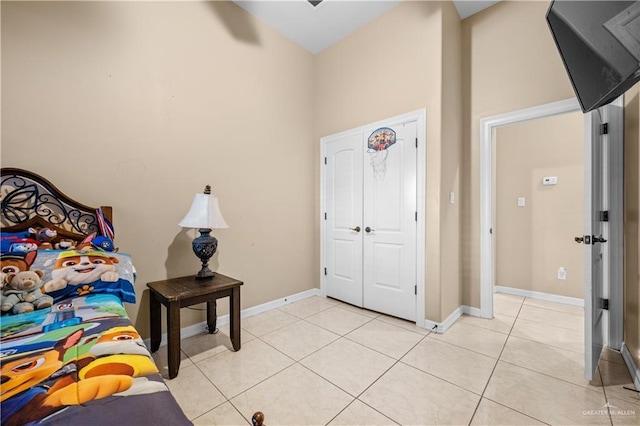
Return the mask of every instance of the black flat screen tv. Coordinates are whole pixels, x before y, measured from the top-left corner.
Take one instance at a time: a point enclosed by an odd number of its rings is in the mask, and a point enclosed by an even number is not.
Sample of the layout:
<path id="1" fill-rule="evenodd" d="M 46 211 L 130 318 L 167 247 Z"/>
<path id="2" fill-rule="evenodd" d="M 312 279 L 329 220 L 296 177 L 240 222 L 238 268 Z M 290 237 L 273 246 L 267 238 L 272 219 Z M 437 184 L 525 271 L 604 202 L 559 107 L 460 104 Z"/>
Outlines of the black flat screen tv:
<path id="1" fill-rule="evenodd" d="M 583 111 L 588 112 L 613 101 L 640 80 L 640 1 L 593 1 L 553 0 L 549 8 L 546 17 L 552 35 Z"/>

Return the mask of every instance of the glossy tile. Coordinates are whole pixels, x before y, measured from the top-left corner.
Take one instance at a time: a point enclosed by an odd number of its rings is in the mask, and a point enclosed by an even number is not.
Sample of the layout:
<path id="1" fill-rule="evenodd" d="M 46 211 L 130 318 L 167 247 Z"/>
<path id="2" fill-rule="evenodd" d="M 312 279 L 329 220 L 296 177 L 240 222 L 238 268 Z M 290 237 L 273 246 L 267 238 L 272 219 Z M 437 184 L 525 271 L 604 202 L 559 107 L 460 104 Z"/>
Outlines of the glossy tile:
<path id="1" fill-rule="evenodd" d="M 301 361 L 302 364 L 327 380 L 354 396 L 358 396 L 362 392 L 376 380 L 396 362 L 394 359 L 347 339 L 339 339 Z"/>
<path id="2" fill-rule="evenodd" d="M 376 318 L 381 315 L 380 313 L 366 309 L 355 306 L 344 302 L 338 301 L 334 299 L 329 299 L 337 302 L 338 307 L 372 318 Z"/>
<path id="3" fill-rule="evenodd" d="M 528 425 L 544 425 L 544 423 L 492 401 L 486 398 L 482 398 L 471 423 L 472 426 L 498 425 L 503 426 L 508 426 L 519 425 L 523 426 Z"/>
<path id="4" fill-rule="evenodd" d="M 467 325 L 471 325 L 505 334 L 509 334 L 515 322 L 516 318 L 505 315 L 494 313 L 494 319 L 489 319 L 481 318 L 467 315 L 463 315 L 458 321 Z"/>
<path id="5" fill-rule="evenodd" d="M 396 423 L 372 408 L 358 400 L 355 400 L 328 424 L 330 425 L 339 426 L 367 425 L 365 426 L 379 426 L 398 425 Z"/>
<path id="6" fill-rule="evenodd" d="M 181 349 L 189 358 L 194 364 L 209 357 L 225 351 L 233 351 L 229 333 L 229 324 L 225 324 L 218 327 L 218 333 L 212 334 L 204 333 L 181 340 Z M 247 343 L 256 338 L 252 334 L 241 328 L 241 344 Z"/>
<path id="7" fill-rule="evenodd" d="M 451 327 L 443 334 L 431 334 L 430 337 L 471 350 L 472 351 L 495 358 L 498 358 L 508 336 L 505 334 L 473 326 L 458 322 Z"/>
<path id="8" fill-rule="evenodd" d="M 565 304 L 554 302 L 538 299 L 526 298 L 523 305 L 533 306 L 568 313 L 576 315 L 584 315 L 584 308 L 580 306 Z"/>
<path id="9" fill-rule="evenodd" d="M 359 399 L 377 410 L 397 423 L 409 425 L 438 425 L 453 424 L 457 425 L 469 423 L 480 398 L 480 396 L 453 385 L 438 378 L 402 363 L 398 363 L 394 366 L 369 388 L 362 395 Z"/>
<path id="10" fill-rule="evenodd" d="M 611 349 L 605 347 L 601 355 L 601 359 L 603 359 L 610 362 L 613 362 L 626 365 L 621 353 L 618 351 Z"/>
<path id="11" fill-rule="evenodd" d="M 578 333 L 584 333 L 584 317 L 582 316 L 559 311 L 552 310 L 529 305 L 524 305 L 521 310 L 518 316 L 518 319 L 539 322 L 551 327 L 557 327 L 571 330 Z"/>
<path id="12" fill-rule="evenodd" d="M 550 327 L 542 323 L 518 318 L 515 323 L 511 333 L 512 336 L 524 338 L 578 353 L 584 353 L 584 340 L 583 333 L 556 327 Z"/>
<path id="13" fill-rule="evenodd" d="M 524 302 L 525 298 L 526 297 L 502 293 L 494 293 L 494 301 L 497 300 L 505 301 L 514 303 L 518 303 L 522 304 Z"/>
<path id="14" fill-rule="evenodd" d="M 235 397 L 230 401 L 242 414 L 246 418 L 250 418 L 255 411 L 263 411 L 266 425 L 325 425 L 355 399 L 353 397 L 299 364 L 295 364 Z"/>
<path id="15" fill-rule="evenodd" d="M 306 318 L 305 320 L 309 322 L 331 331 L 340 335 L 345 335 L 368 322 L 372 320 L 372 318 L 342 307 L 341 305 L 321 312 L 312 316 Z"/>
<path id="16" fill-rule="evenodd" d="M 164 378 L 168 380 L 169 375 L 168 370 L 168 361 L 167 346 L 165 345 L 159 348 L 159 350 L 151 354 L 154 361 L 160 373 Z M 180 364 L 180 368 L 187 367 L 193 365 L 193 363 L 185 353 L 181 350 L 180 357 L 181 361 Z"/>
<path id="17" fill-rule="evenodd" d="M 496 359 L 429 337 L 427 337 L 402 358 L 401 361 L 418 369 L 478 394 L 482 394 L 489 379 L 496 363 Z"/>
<path id="18" fill-rule="evenodd" d="M 294 359 L 299 360 L 315 352 L 340 337 L 340 336 L 325 329 L 305 321 L 299 321 L 262 336 L 260 339 Z"/>
<path id="19" fill-rule="evenodd" d="M 424 328 L 418 327 L 415 322 L 410 321 L 395 317 L 382 314 L 377 317 L 378 320 L 397 326 L 416 333 L 424 335 L 428 335 L 431 331 Z"/>
<path id="20" fill-rule="evenodd" d="M 314 296 L 279 307 L 279 310 L 295 316 L 299 318 L 305 318 L 325 310 L 333 307 L 337 305 L 337 303 L 331 299 L 318 296 Z"/>
<path id="21" fill-rule="evenodd" d="M 501 357 L 501 361 L 503 361 L 582 386 L 587 387 L 600 386 L 599 380 L 591 384 L 584 378 L 584 354 L 575 352 L 514 336 L 510 336 Z"/>
<path id="22" fill-rule="evenodd" d="M 607 407 L 614 426 L 621 425 L 640 425 L 640 406 L 621 399 L 612 398 L 608 398 Z"/>
<path id="23" fill-rule="evenodd" d="M 499 361 L 485 392 L 484 397 L 524 414 L 549 424 L 569 425 L 586 424 L 609 424 L 609 416 L 586 415 L 584 410 L 596 410 L 605 404 L 604 393 L 601 388 L 595 390 L 576 385 L 520 367 Z"/>
<path id="24" fill-rule="evenodd" d="M 197 366 L 226 397 L 230 398 L 244 391 L 294 363 L 293 360 L 260 340 L 256 339 L 244 345 L 239 352 L 224 352 L 208 358 L 198 363 Z"/>
<path id="25" fill-rule="evenodd" d="M 515 317 L 517 316 L 522 306 L 522 302 L 518 302 L 500 299 L 501 298 L 494 298 L 493 304 L 494 314 L 498 314 L 510 316 Z"/>
<path id="26" fill-rule="evenodd" d="M 242 328 L 246 330 L 254 336 L 259 337 L 283 327 L 292 323 L 301 320 L 297 317 L 277 309 L 274 309 L 269 311 L 258 314 L 253 316 L 242 319 Z"/>
<path id="27" fill-rule="evenodd" d="M 425 336 L 375 319 L 346 335 L 347 338 L 396 359 L 400 359 L 403 356 Z"/>
<path id="28" fill-rule="evenodd" d="M 225 425 L 223 426 L 238 425 L 246 426 L 251 424 L 250 420 L 245 419 L 231 403 L 225 401 L 225 403 L 193 420 L 194 425 L 210 426 Z"/>
<path id="29" fill-rule="evenodd" d="M 219 391 L 195 365 L 191 365 L 185 367 L 181 366 L 178 376 L 174 379 L 165 381 L 169 389 L 178 402 L 185 414 L 189 419 L 193 419 L 203 414 L 226 401 L 226 399 Z"/>
<path id="30" fill-rule="evenodd" d="M 640 411 L 640 393 L 625 388 L 635 389 L 633 380 L 626 366 L 622 364 L 607 361 L 601 359 L 598 365 L 602 381 L 607 398 L 611 397 L 619 400 L 623 400 L 627 402 L 636 405 Z"/>

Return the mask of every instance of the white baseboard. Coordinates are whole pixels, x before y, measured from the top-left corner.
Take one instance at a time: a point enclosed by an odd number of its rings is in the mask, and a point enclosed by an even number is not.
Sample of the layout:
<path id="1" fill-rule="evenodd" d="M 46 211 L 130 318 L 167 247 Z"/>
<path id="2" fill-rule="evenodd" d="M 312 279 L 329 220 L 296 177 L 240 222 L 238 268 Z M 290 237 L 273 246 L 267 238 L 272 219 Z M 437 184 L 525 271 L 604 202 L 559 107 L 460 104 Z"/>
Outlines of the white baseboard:
<path id="1" fill-rule="evenodd" d="M 477 317 L 481 317 L 481 309 L 464 305 L 461 305 L 452 312 L 443 322 L 439 323 L 425 319 L 425 324 L 424 328 L 433 332 L 440 334 L 444 333 L 464 314 Z"/>
<path id="2" fill-rule="evenodd" d="M 245 318 L 259 314 L 312 296 L 322 296 L 320 289 L 313 289 L 309 290 L 259 305 L 245 309 L 241 311 L 241 318 Z M 207 325 L 205 321 L 185 327 L 181 327 L 180 336 L 181 340 L 190 337 L 200 334 L 207 331 Z M 218 317 L 216 323 L 218 326 L 230 323 L 229 314 Z M 163 332 L 161 339 L 161 346 L 167 345 L 167 334 Z M 150 348 L 150 338 L 144 340 L 145 344 Z"/>
<path id="3" fill-rule="evenodd" d="M 584 300 L 579 298 L 570 297 L 557 295 L 546 293 L 520 289 L 516 288 L 496 285 L 494 288 L 494 292 L 519 296 L 548 301 L 570 305 L 584 307 Z"/>
<path id="4" fill-rule="evenodd" d="M 636 390 L 640 390 L 640 370 L 634 361 L 629 351 L 624 342 L 623 341 L 621 348 L 621 353 L 631 376 L 633 380 Z"/>

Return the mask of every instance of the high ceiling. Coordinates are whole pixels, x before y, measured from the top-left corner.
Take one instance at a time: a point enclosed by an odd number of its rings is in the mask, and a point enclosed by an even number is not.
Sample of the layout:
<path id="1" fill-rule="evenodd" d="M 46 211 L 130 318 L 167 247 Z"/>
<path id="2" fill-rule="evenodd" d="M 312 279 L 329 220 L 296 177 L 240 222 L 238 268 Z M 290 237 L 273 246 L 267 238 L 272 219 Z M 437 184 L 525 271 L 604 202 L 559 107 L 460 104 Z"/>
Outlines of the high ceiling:
<path id="1" fill-rule="evenodd" d="M 318 53 L 368 22 L 401 3 L 403 0 L 323 0 L 315 6 L 307 0 L 234 0 L 234 2 L 313 54 Z M 464 19 L 498 2 L 481 0 L 453 0 L 460 17 Z"/>

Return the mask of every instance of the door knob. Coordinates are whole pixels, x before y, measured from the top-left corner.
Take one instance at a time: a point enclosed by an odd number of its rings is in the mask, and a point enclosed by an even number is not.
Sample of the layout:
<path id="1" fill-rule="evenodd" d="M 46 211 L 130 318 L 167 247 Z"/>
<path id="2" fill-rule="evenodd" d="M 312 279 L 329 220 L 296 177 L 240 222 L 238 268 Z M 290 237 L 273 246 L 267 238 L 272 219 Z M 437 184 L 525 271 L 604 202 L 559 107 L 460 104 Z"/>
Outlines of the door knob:
<path id="1" fill-rule="evenodd" d="M 365 230 L 365 232 L 369 233 L 371 232 L 375 232 L 375 229 L 369 228 L 371 227 L 366 227 Z"/>
<path id="2" fill-rule="evenodd" d="M 349 230 L 356 231 L 354 232 L 359 233 L 361 229 L 359 226 L 354 227 L 356 228 L 352 228 Z"/>

